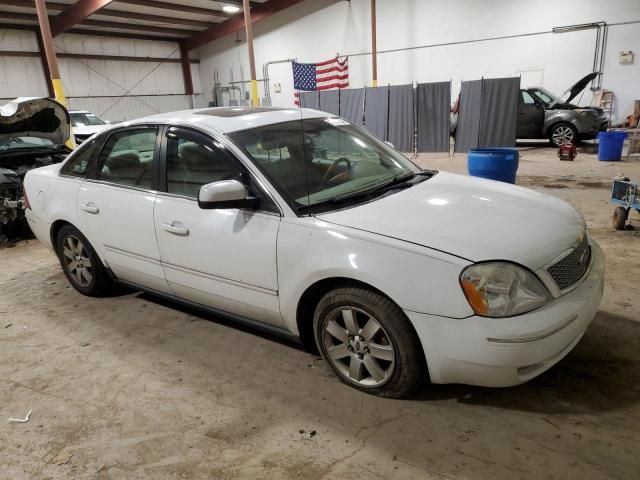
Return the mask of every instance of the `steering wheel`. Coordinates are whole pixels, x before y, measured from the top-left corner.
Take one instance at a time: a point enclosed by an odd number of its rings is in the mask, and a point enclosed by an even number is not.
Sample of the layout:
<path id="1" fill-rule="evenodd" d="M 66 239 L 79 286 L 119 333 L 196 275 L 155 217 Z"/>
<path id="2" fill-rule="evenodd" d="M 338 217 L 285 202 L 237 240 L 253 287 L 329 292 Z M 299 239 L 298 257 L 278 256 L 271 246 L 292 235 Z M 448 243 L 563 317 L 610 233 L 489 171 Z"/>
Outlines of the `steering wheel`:
<path id="1" fill-rule="evenodd" d="M 349 159 L 345 157 L 340 157 L 331 164 L 324 174 L 321 181 L 321 189 L 328 185 L 339 181 L 351 175 L 352 165 Z M 336 175 L 333 175 L 335 170 L 341 163 L 345 163 L 347 170 Z"/>

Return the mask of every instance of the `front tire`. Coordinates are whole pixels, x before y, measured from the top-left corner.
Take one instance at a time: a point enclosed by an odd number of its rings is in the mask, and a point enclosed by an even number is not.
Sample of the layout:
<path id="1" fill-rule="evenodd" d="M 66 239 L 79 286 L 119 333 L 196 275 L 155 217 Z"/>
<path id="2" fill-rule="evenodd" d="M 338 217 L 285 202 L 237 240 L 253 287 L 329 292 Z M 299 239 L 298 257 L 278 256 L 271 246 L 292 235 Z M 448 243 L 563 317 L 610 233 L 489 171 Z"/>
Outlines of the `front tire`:
<path id="1" fill-rule="evenodd" d="M 358 287 L 346 287 L 330 291 L 318 303 L 314 317 L 314 331 L 317 346 L 322 356 L 342 382 L 364 392 L 383 397 L 396 398 L 404 398 L 422 384 L 427 374 L 423 351 L 418 338 L 412 326 L 400 308 L 387 298 L 373 291 Z"/>
<path id="2" fill-rule="evenodd" d="M 104 296 L 109 292 L 113 284 L 102 262 L 85 236 L 77 229 L 71 225 L 65 225 L 58 231 L 56 246 L 56 251 L 63 270 L 68 280 L 75 289 L 84 295 L 95 297 Z"/>
<path id="3" fill-rule="evenodd" d="M 627 209 L 621 206 L 617 206 L 614 210 L 612 221 L 613 225 L 616 230 L 624 230 L 626 222 L 628 215 Z"/>
<path id="4" fill-rule="evenodd" d="M 549 134 L 549 140 L 553 147 L 559 147 L 563 145 L 569 143 L 576 145 L 578 144 L 578 133 L 575 127 L 568 123 L 560 123 L 555 125 L 550 129 Z"/>

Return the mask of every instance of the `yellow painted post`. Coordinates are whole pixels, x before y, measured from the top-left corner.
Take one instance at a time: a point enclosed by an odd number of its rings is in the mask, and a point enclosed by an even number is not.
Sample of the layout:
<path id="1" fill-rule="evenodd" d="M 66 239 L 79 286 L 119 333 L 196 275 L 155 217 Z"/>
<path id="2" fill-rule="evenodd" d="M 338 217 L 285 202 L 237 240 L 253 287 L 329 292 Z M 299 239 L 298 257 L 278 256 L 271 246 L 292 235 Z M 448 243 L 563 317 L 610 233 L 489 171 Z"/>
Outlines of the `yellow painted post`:
<path id="1" fill-rule="evenodd" d="M 253 79 L 252 79 L 250 84 L 251 102 L 252 106 L 256 107 L 261 105 L 260 104 L 260 103 L 258 95 L 258 87 L 257 80 Z"/>

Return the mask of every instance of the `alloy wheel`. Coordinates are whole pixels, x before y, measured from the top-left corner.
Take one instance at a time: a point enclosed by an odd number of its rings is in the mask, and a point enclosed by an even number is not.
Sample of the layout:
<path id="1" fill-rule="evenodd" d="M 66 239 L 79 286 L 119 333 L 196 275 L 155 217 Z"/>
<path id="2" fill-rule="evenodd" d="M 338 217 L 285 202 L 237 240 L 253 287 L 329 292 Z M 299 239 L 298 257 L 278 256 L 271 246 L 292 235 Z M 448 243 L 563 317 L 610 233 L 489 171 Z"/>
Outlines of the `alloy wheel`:
<path id="1" fill-rule="evenodd" d="M 88 287 L 91 283 L 93 279 L 93 267 L 88 253 L 82 241 L 77 236 L 69 235 L 65 237 L 63 245 L 63 258 L 66 270 L 76 283 L 81 287 Z"/>
<path id="2" fill-rule="evenodd" d="M 394 370 L 396 357 L 393 345 L 387 333 L 379 322 L 369 314 L 355 307 L 341 307 L 334 310 L 327 316 L 323 329 L 323 341 L 327 360 L 347 379 L 352 382 L 365 387 L 379 387 L 390 379 Z"/>
<path id="3" fill-rule="evenodd" d="M 552 138 L 555 144 L 559 146 L 570 143 L 573 143 L 574 137 L 574 132 L 570 127 L 562 125 L 557 127 L 553 130 Z"/>

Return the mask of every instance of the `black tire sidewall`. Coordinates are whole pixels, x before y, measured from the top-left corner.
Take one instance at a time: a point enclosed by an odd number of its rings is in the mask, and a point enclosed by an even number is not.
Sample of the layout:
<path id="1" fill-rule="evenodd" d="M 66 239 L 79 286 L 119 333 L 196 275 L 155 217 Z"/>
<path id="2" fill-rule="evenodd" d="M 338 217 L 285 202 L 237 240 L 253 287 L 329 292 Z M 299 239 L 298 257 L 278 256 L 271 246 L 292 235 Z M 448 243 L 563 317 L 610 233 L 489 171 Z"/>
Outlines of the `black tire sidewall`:
<path id="1" fill-rule="evenodd" d="M 564 122 L 553 125 L 549 131 L 549 141 L 554 147 L 559 148 L 561 145 L 556 144 L 553 138 L 553 134 L 556 129 L 560 127 L 568 127 L 572 130 L 573 134 L 572 144 L 577 145 L 579 140 L 578 139 L 578 134 L 577 130 L 574 126 L 569 123 Z"/>
<path id="2" fill-rule="evenodd" d="M 99 296 L 104 292 L 108 281 L 106 271 L 100 259 L 88 239 L 76 228 L 71 225 L 65 225 L 59 230 L 56 241 L 56 251 L 63 271 L 66 277 L 73 287 L 79 292 L 88 296 Z M 90 258 L 92 266 L 92 279 L 90 285 L 85 287 L 78 284 L 68 270 L 64 258 L 63 250 L 65 241 L 68 236 L 73 236 L 77 238 L 82 242 L 85 249 Z"/>
<path id="3" fill-rule="evenodd" d="M 334 290 L 323 297 L 318 304 L 314 317 L 314 335 L 317 347 L 322 356 L 331 369 L 342 382 L 364 392 L 384 397 L 399 398 L 405 397 L 415 390 L 419 383 L 414 370 L 419 369 L 425 378 L 427 377 L 422 349 L 413 328 L 401 309 L 384 296 L 368 290 L 357 288 L 344 288 Z M 328 359 L 324 342 L 324 326 L 330 313 L 336 309 L 345 306 L 353 307 L 361 310 L 376 319 L 382 326 L 385 331 L 394 350 L 395 358 L 394 370 L 390 379 L 381 386 L 371 387 L 361 385 L 346 377 L 335 367 L 332 361 Z"/>

